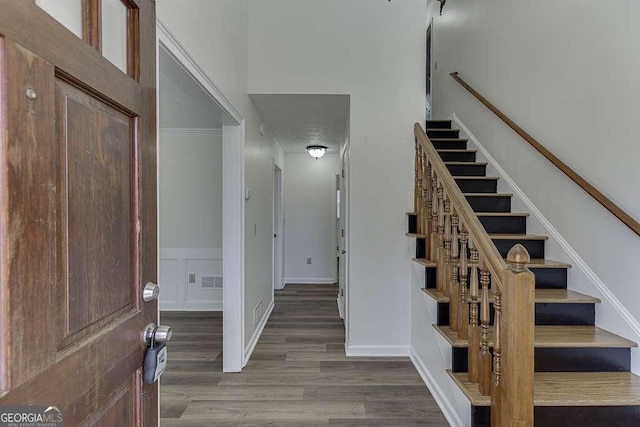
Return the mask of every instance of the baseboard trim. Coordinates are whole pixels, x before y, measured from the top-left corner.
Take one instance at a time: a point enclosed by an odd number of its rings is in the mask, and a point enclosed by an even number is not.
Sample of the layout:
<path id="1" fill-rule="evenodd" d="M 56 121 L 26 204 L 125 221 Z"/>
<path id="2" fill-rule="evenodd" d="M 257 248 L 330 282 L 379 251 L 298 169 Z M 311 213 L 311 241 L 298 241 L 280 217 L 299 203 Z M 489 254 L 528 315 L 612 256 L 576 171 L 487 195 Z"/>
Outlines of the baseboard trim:
<path id="1" fill-rule="evenodd" d="M 510 187 L 515 195 L 520 198 L 529 210 L 540 222 L 552 238 L 556 240 L 561 247 L 569 256 L 573 264 L 585 274 L 592 283 L 602 294 L 607 301 L 618 313 L 634 332 L 638 336 L 640 336 L 640 322 L 630 313 L 613 293 L 571 246 L 551 223 L 525 194 L 515 182 L 498 163 L 495 159 L 454 113 L 449 118 L 454 121 L 458 126 L 477 147 L 487 160 L 496 170 L 500 176 Z"/>
<path id="2" fill-rule="evenodd" d="M 243 363 L 243 368 L 247 364 L 258 342 L 261 335 L 272 312 L 274 308 L 274 301 L 272 300 L 269 305 L 259 324 L 254 333 L 245 350 L 245 355 Z"/>
<path id="3" fill-rule="evenodd" d="M 410 347 L 401 345 L 382 345 L 378 346 L 372 345 L 354 345 L 348 344 L 345 348 L 346 355 L 349 357 L 410 357 Z"/>
<path id="4" fill-rule="evenodd" d="M 463 421 L 455 410 L 454 407 L 435 380 L 422 360 L 412 347 L 410 349 L 410 358 L 413 364 L 416 369 L 447 420 L 451 426 L 458 427 L 463 427 Z"/>
<path id="5" fill-rule="evenodd" d="M 223 301 L 212 301 L 210 302 L 205 302 L 178 304 L 164 303 L 160 302 L 160 311 L 183 311 L 188 312 L 192 311 L 213 312 L 218 312 L 223 311 Z"/>
<path id="6" fill-rule="evenodd" d="M 342 308 L 341 298 L 342 297 L 338 296 L 336 301 L 337 303 L 340 319 L 344 319 L 344 316 Z"/>
<path id="7" fill-rule="evenodd" d="M 332 284 L 336 283 L 337 279 L 335 278 L 295 278 L 287 277 L 284 279 L 285 287 L 287 283 L 288 284 Z"/>

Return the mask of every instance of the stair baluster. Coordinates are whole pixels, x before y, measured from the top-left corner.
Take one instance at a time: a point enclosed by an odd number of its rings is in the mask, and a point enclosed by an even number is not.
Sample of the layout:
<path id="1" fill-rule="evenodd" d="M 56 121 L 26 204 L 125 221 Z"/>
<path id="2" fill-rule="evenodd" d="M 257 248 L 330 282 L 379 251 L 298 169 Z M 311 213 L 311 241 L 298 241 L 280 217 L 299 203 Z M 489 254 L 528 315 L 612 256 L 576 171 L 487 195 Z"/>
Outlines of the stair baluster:
<path id="1" fill-rule="evenodd" d="M 419 174 L 419 154 L 421 151 L 421 146 L 416 138 L 415 152 L 414 169 L 414 211 L 417 215 L 419 209 L 418 196 L 418 192 L 419 188 L 418 184 Z"/>
<path id="2" fill-rule="evenodd" d="M 458 335 L 460 339 L 468 339 L 469 321 L 469 305 L 467 301 L 468 266 L 467 257 L 467 253 L 468 233 L 464 224 L 461 220 L 460 223 L 460 247 L 459 274 L 460 278 L 459 285 L 459 306 L 457 311 L 458 319 Z"/>
<path id="3" fill-rule="evenodd" d="M 468 334 L 469 338 L 468 349 L 468 368 L 469 378 L 472 382 L 477 383 L 479 376 L 479 360 L 480 342 L 479 313 L 478 300 L 479 296 L 478 273 L 479 253 L 472 240 L 470 240 L 470 263 L 471 267 L 470 276 L 470 294 L 471 298 L 470 311 L 470 322 Z"/>
<path id="4" fill-rule="evenodd" d="M 431 235 L 432 231 L 430 227 L 431 221 L 431 208 L 432 202 L 431 179 L 431 166 L 426 157 L 426 153 L 423 153 L 423 160 L 424 170 L 422 190 L 423 198 L 423 204 L 422 215 L 419 220 L 421 223 L 423 228 L 423 232 L 426 236 L 425 242 L 426 248 L 425 258 L 431 259 L 432 246 L 431 245 Z"/>
<path id="5" fill-rule="evenodd" d="M 459 268 L 459 241 L 458 236 L 459 218 L 454 208 L 452 209 L 451 222 L 451 230 L 452 234 L 451 243 L 450 277 L 449 282 L 450 296 L 449 319 L 449 326 L 452 331 L 458 331 L 458 313 L 460 289 L 458 278 Z"/>
<path id="6" fill-rule="evenodd" d="M 445 195 L 444 206 L 444 248 L 443 281 L 443 293 L 446 297 L 451 295 L 450 283 L 451 271 L 451 241 L 452 237 L 451 232 L 451 202 L 448 195 Z"/>
<path id="7" fill-rule="evenodd" d="M 438 261 L 438 226 L 439 210 L 438 187 L 437 178 L 435 172 L 432 167 L 431 180 L 432 189 L 431 187 L 432 199 L 431 226 L 431 238 L 430 242 L 433 249 L 430 254 L 432 261 Z"/>
<path id="8" fill-rule="evenodd" d="M 493 373 L 491 387 L 492 404 L 491 407 L 491 427 L 500 427 L 501 423 L 502 393 L 501 381 L 502 369 L 502 345 L 501 340 L 502 326 L 502 297 L 500 289 L 496 285 L 496 291 L 494 295 L 494 321 L 493 354 Z"/>
<path id="9" fill-rule="evenodd" d="M 415 208 L 416 218 L 416 230 L 417 234 L 423 234 L 424 232 L 421 219 L 423 214 L 423 190 L 422 192 L 424 175 L 423 172 L 423 159 L 424 155 L 421 146 L 416 153 L 417 162 L 416 177 L 416 204 Z"/>
<path id="10" fill-rule="evenodd" d="M 444 231 L 445 227 L 444 200 L 444 189 L 438 182 L 438 191 L 437 189 L 438 197 L 438 254 L 437 265 L 438 265 L 436 274 L 437 276 L 437 288 L 440 292 L 444 292 L 444 263 Z"/>
<path id="11" fill-rule="evenodd" d="M 479 377 L 479 392 L 484 395 L 489 395 L 491 391 L 491 355 L 489 347 L 489 333 L 490 315 L 489 296 L 490 274 L 483 261 L 483 266 L 481 272 L 480 283 L 482 287 L 481 308 L 480 319 L 481 323 Z"/>

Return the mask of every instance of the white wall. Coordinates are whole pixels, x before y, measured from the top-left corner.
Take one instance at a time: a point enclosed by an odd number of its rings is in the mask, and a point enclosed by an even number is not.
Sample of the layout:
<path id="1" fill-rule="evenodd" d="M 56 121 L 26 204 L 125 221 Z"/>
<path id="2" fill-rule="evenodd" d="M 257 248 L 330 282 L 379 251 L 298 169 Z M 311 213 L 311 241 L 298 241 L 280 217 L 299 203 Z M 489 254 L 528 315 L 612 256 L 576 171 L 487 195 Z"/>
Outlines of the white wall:
<path id="1" fill-rule="evenodd" d="M 340 154 L 327 154 L 317 161 L 306 153 L 287 153 L 285 157 L 286 173 L 284 180 L 285 254 L 285 283 L 336 283 L 336 217 L 335 180 L 340 171 Z M 307 265 L 307 258 L 311 258 L 311 265 Z"/>
<path id="2" fill-rule="evenodd" d="M 403 212 L 412 209 L 413 161 L 412 123 L 423 120 L 424 102 L 425 20 L 426 0 L 381 1 L 341 0 L 250 0 L 249 89 L 251 93 L 351 94 L 350 129 L 351 148 L 349 251 L 349 350 L 406 352 L 410 341 L 410 260 L 406 257 L 404 237 L 406 219 Z"/>
<path id="3" fill-rule="evenodd" d="M 160 162 L 159 175 L 160 223 L 160 248 L 222 248 L 222 137 L 220 131 L 204 130 L 173 130 L 169 131 L 161 129 L 159 136 L 159 158 Z"/>
<path id="4" fill-rule="evenodd" d="M 220 131 L 201 129 L 175 129 L 169 130 L 161 128 L 159 135 L 159 217 L 160 273 L 159 277 L 161 289 L 160 306 L 162 310 L 220 310 L 222 306 L 222 289 L 203 287 L 203 278 L 216 276 L 222 278 L 222 137 Z M 193 284 L 188 281 L 189 274 L 197 275 Z"/>
<path id="5" fill-rule="evenodd" d="M 269 134 L 261 136 L 258 131 L 261 121 L 247 93 L 248 57 L 248 0 L 185 0 L 179 1 L 157 0 L 158 17 L 163 20 L 213 82 L 245 120 L 245 185 L 251 189 L 252 197 L 246 202 L 245 217 L 245 345 L 255 338 L 256 326 L 253 320 L 253 309 L 261 300 L 265 309 L 273 302 L 272 281 L 272 236 L 273 220 L 272 216 L 273 166 L 274 159 L 284 169 L 284 154 L 280 146 Z"/>
<path id="6" fill-rule="evenodd" d="M 606 286 L 635 318 L 636 333 L 640 333 L 640 313 L 638 279 L 640 275 L 640 239 L 510 130 L 460 87 L 448 74 L 455 71 L 558 156 L 635 218 L 640 220 L 640 169 L 638 165 L 640 146 L 636 124 L 640 107 L 640 87 L 637 83 L 640 67 L 640 29 L 636 22 L 640 12 L 640 3 L 629 0 L 606 4 L 593 0 L 571 0 L 548 5 L 524 0 L 487 0 L 480 5 L 472 0 L 448 2 L 442 17 L 435 16 L 434 59 L 439 63 L 434 75 L 434 111 L 436 117 L 444 117 L 455 112 L 493 156 Z M 562 251 L 552 249 L 550 257 L 563 257 Z M 598 316 L 605 316 L 608 311 L 599 309 Z M 615 327 L 615 322 L 610 321 L 606 327 Z"/>

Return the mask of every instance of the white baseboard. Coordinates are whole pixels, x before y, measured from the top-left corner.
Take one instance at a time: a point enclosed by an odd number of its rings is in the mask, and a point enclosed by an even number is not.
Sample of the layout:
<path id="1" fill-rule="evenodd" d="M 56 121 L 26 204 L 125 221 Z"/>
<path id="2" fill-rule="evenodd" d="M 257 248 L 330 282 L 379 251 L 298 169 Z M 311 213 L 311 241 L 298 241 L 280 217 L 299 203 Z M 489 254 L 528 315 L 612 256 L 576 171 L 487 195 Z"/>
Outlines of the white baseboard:
<path id="1" fill-rule="evenodd" d="M 335 277 L 331 278 L 304 278 L 286 277 L 284 280 L 285 284 L 333 284 L 337 282 L 337 280 Z"/>
<path id="2" fill-rule="evenodd" d="M 274 301 L 272 300 L 266 310 L 251 339 L 245 349 L 245 355 L 243 365 L 244 366 L 247 364 L 255 348 L 270 316 L 274 308 Z"/>
<path id="3" fill-rule="evenodd" d="M 378 346 L 374 345 L 355 345 L 347 344 L 345 348 L 346 355 L 350 357 L 410 357 L 410 347 L 401 345 L 382 345 Z"/>
<path id="4" fill-rule="evenodd" d="M 187 303 L 183 303 L 179 304 L 175 303 L 160 303 L 160 311 L 191 311 L 216 312 L 223 311 L 223 301 L 208 301 L 210 302 Z"/>
<path id="5" fill-rule="evenodd" d="M 463 427 L 463 421 L 455 410 L 452 404 L 437 383 L 422 360 L 414 350 L 413 348 L 410 348 L 410 358 L 413 364 L 416 369 L 447 420 L 451 426 L 458 427 Z"/>
<path id="6" fill-rule="evenodd" d="M 462 132 L 466 134 L 468 138 L 474 144 L 487 160 L 496 170 L 499 175 L 508 185 L 516 196 L 520 199 L 546 230 L 549 234 L 555 240 L 571 259 L 573 264 L 580 270 L 602 294 L 607 301 L 617 312 L 621 317 L 626 322 L 636 335 L 640 336 L 640 324 L 606 285 L 587 264 L 551 223 L 525 194 L 522 190 L 498 163 L 495 159 L 454 113 L 449 118 L 454 121 Z"/>

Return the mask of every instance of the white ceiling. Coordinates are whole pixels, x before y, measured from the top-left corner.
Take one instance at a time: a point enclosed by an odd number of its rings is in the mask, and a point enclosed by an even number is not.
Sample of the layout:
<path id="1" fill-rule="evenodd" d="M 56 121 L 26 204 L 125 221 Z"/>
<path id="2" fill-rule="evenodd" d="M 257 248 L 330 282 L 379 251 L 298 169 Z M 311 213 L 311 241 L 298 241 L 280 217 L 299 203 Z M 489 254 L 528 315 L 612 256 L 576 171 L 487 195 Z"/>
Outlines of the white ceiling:
<path id="1" fill-rule="evenodd" d="M 259 112 L 261 117 L 281 144 L 285 152 L 306 152 L 306 145 L 317 144 L 328 146 L 330 152 L 339 152 L 342 134 L 349 118 L 350 100 L 349 95 L 294 95 L 252 94 L 251 98 Z"/>
<path id="2" fill-rule="evenodd" d="M 217 129 L 221 129 L 226 113 L 173 57 L 161 47 L 159 55 L 159 119 L 161 128 Z"/>

